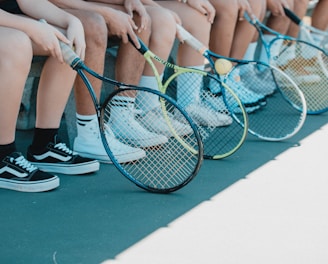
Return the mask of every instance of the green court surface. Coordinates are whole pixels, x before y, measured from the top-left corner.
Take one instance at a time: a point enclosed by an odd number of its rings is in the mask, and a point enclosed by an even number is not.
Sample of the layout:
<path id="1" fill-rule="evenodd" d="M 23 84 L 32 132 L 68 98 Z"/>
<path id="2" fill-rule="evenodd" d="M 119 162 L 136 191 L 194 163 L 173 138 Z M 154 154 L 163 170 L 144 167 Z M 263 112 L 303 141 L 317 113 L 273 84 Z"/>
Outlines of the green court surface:
<path id="1" fill-rule="evenodd" d="M 72 176 L 60 175 L 61 185 L 59 189 L 44 193 L 21 193 L 8 190 L 0 190 L 1 201 L 0 206 L 0 264 L 27 264 L 98 264 L 102 263 L 125 264 L 203 264 L 246 264 L 324 264 L 328 263 L 328 212 L 327 208 L 328 194 L 328 174 L 326 165 L 328 154 L 328 113 L 316 116 L 309 116 L 300 132 L 291 139 L 281 142 L 266 142 L 249 135 L 243 146 L 231 156 L 223 160 L 205 160 L 197 177 L 189 184 L 177 192 L 165 195 L 154 194 L 141 190 L 123 177 L 113 165 L 101 165 L 101 170 L 94 174 L 82 176 Z M 31 131 L 17 131 L 18 146 L 24 153 L 31 139 Z"/>

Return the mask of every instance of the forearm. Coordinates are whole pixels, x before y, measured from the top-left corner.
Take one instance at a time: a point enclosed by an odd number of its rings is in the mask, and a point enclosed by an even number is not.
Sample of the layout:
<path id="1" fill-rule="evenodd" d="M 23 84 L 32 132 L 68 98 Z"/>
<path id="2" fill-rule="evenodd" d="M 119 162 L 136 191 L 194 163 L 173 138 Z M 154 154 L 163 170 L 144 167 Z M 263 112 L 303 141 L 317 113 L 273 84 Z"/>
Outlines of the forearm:
<path id="1" fill-rule="evenodd" d="M 108 14 L 108 11 L 109 13 L 111 9 L 110 7 L 106 8 L 105 9 L 102 1 L 94 1 L 74 0 L 49 0 L 53 3 L 61 8 L 72 9 L 77 9 L 82 10 L 91 11 L 104 15 L 104 13 Z M 118 0 L 116 1 L 120 1 L 122 0 Z"/>
<path id="2" fill-rule="evenodd" d="M 48 23 L 55 25 L 62 28 L 67 28 L 71 21 L 77 19 L 72 15 L 59 8 L 51 3 L 47 1 L 31 0 L 17 0 L 19 6 L 23 12 L 26 15 L 38 20 L 42 18 L 43 19 L 47 20 Z"/>

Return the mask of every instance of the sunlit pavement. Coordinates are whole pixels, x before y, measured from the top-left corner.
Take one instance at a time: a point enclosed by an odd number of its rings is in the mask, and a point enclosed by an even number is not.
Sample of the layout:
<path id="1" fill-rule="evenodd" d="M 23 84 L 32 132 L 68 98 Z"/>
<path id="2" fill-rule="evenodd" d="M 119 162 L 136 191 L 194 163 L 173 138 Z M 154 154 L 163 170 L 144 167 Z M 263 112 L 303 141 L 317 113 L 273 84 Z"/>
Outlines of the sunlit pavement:
<path id="1" fill-rule="evenodd" d="M 271 161 L 252 172 L 244 179 L 240 180 L 225 190 L 200 204 L 172 222 L 167 226 L 157 230 L 117 256 L 115 260 L 103 262 L 107 264 L 154 263 L 220 263 L 231 264 L 240 263 L 291 264 L 328 263 L 328 211 L 327 207 L 328 195 L 328 175 L 327 171 L 328 143 L 328 124 L 300 142 L 301 147 L 290 148 Z"/>

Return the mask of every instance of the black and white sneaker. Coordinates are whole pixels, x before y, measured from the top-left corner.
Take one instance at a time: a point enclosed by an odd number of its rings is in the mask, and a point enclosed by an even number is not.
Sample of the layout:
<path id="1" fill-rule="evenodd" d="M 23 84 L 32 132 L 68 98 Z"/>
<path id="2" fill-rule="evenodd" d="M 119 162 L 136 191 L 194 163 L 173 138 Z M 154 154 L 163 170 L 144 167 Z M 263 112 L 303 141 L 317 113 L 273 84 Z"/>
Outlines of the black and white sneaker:
<path id="1" fill-rule="evenodd" d="M 58 177 L 49 173 L 41 171 L 35 166 L 28 162 L 21 153 L 17 152 L 13 152 L 11 155 L 7 156 L 2 160 L 0 162 L 0 188 L 2 188 L 24 192 L 41 192 L 48 191 L 54 189 L 58 187 L 60 182 Z"/>
<path id="2" fill-rule="evenodd" d="M 40 153 L 32 152 L 31 147 L 28 147 L 27 158 L 32 164 L 36 166 L 40 169 L 47 172 L 52 172 L 66 174 L 74 175 L 83 174 L 94 172 L 99 170 L 99 162 L 96 160 L 79 156 L 77 153 L 71 150 L 67 147 L 65 143 L 60 142 L 56 136 L 53 142 L 49 142 L 46 148 Z"/>

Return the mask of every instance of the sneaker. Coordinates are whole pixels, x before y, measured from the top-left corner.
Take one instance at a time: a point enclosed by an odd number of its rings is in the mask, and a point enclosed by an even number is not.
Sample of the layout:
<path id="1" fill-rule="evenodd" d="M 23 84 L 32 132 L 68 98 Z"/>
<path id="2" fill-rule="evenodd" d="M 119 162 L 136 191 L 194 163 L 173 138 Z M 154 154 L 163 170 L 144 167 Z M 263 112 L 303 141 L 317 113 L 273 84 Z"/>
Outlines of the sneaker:
<path id="1" fill-rule="evenodd" d="M 3 188 L 17 191 L 26 192 L 41 192 L 48 191 L 54 189 L 58 187 L 60 182 L 58 177 L 49 173 L 41 171 L 36 167 L 30 163 L 19 152 L 15 152 L 10 155 L 6 156 L 0 163 L 0 188 Z"/>
<path id="2" fill-rule="evenodd" d="M 204 105 L 200 103 L 193 103 L 188 105 L 185 109 L 188 114 L 191 118 L 197 125 L 204 126 L 216 127 L 227 126 L 231 124 L 232 122 L 232 118 L 227 114 L 220 113 L 215 111 L 209 107 Z M 177 119 L 181 118 L 181 115 L 179 111 L 176 115 Z"/>
<path id="3" fill-rule="evenodd" d="M 193 132 L 191 127 L 183 123 L 178 121 L 174 116 L 174 115 L 168 112 L 167 113 L 170 122 L 174 130 L 172 133 L 172 131 L 169 127 L 167 122 L 164 118 L 163 114 L 160 109 L 157 108 L 150 111 L 149 111 L 144 115 L 138 116 L 138 120 L 146 129 L 155 133 L 164 135 L 167 137 L 172 137 L 173 132 L 180 136 L 183 136 L 191 134 Z"/>
<path id="4" fill-rule="evenodd" d="M 209 106 L 211 108 L 215 111 L 220 113 L 227 114 L 229 113 L 229 111 L 226 106 L 226 104 L 225 104 L 221 93 L 219 94 L 215 94 L 209 91 L 202 91 L 202 96 L 201 94 L 202 101 L 205 106 Z"/>
<path id="5" fill-rule="evenodd" d="M 122 142 L 126 142 L 135 146 L 140 147 L 150 147 L 164 144 L 168 142 L 168 138 L 158 131 L 158 133 L 153 133 L 154 131 L 144 127 L 135 119 L 135 115 L 137 112 L 135 109 L 133 104 L 131 104 L 126 107 L 111 107 L 111 115 L 110 119 L 109 124 L 116 138 L 117 138 Z M 152 118 L 151 122 L 155 122 L 156 120 Z"/>
<path id="6" fill-rule="evenodd" d="M 259 66 L 259 68 L 258 69 L 254 68 L 249 69 L 253 71 L 252 73 L 245 73 L 241 76 L 243 84 L 245 88 L 261 96 L 266 97 L 270 96 L 274 94 L 277 88 L 276 86 L 276 82 L 274 81 L 272 71 L 264 66 Z"/>
<path id="7" fill-rule="evenodd" d="M 246 108 L 247 107 L 254 107 L 263 106 L 267 103 L 266 102 L 265 96 L 259 94 L 247 89 L 241 79 L 240 75 L 236 73 L 232 73 L 227 79 L 227 84 L 236 94 L 240 99 Z"/>
<path id="8" fill-rule="evenodd" d="M 311 68 L 309 68 L 304 67 L 299 69 L 289 68 L 285 69 L 284 72 L 288 75 L 298 84 L 302 83 L 306 84 L 317 83 L 321 81 L 321 77 L 319 75 L 315 74 L 311 74 L 311 72 L 307 70 Z"/>
<path id="9" fill-rule="evenodd" d="M 104 163 L 112 163 L 112 162 L 105 149 L 103 145 L 98 126 L 97 120 L 92 120 L 86 124 L 83 128 L 78 125 L 78 136 L 74 139 L 73 149 L 82 156 L 97 160 Z M 108 125 L 105 125 L 106 136 L 109 143 L 109 147 L 111 151 L 116 158 L 119 163 L 131 162 L 142 158 L 146 156 L 145 151 L 139 148 L 131 147 L 122 143 L 116 138 L 111 130 Z"/>
<path id="10" fill-rule="evenodd" d="M 42 152 L 38 153 L 34 153 L 30 146 L 28 149 L 27 158 L 31 163 L 39 168 L 44 171 L 49 172 L 53 172 L 72 175 L 84 174 L 94 172 L 99 170 L 99 162 L 95 160 L 88 158 L 82 157 L 68 148 L 65 143 L 60 142 L 59 138 L 57 136 L 54 138 L 54 142 L 49 142 L 46 148 Z"/>

